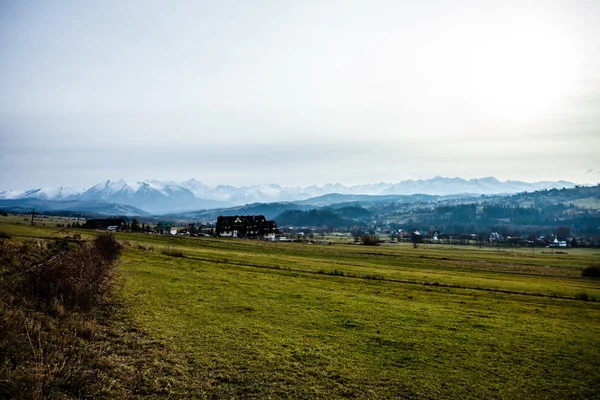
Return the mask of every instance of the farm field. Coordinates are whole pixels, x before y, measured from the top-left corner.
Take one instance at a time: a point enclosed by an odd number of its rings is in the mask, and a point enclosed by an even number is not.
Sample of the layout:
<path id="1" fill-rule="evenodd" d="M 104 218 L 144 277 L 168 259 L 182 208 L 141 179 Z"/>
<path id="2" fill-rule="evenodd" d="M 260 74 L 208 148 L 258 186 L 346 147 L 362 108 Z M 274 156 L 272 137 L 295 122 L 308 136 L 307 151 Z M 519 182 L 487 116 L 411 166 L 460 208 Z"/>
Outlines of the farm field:
<path id="1" fill-rule="evenodd" d="M 168 382 L 165 396 L 199 398 L 533 398 L 598 398 L 600 391 L 600 280 L 580 277 L 584 267 L 600 264 L 600 249 L 568 249 L 565 254 L 551 254 L 548 249 L 517 251 L 465 247 L 392 245 L 375 247 L 339 244 L 328 246 L 226 239 L 170 237 L 121 233 L 116 236 L 125 246 L 120 263 L 122 292 L 132 324 L 141 329 L 167 349 L 171 363 L 190 366 Z M 57 234 L 57 228 L 20 226 L 0 218 L 0 230 L 23 240 Z M 165 381 L 158 368 L 142 363 L 138 367 L 148 381 Z M 80 230 L 61 231 L 61 235 L 80 233 L 85 239 L 95 232 Z"/>
<path id="2" fill-rule="evenodd" d="M 80 218 L 69 217 L 53 216 L 47 216 L 36 214 L 33 220 L 35 226 L 42 227 L 55 227 L 59 224 L 65 225 L 68 223 L 73 223 L 75 222 L 84 223 L 86 219 Z M 5 224 L 10 224 L 21 225 L 26 227 L 31 225 L 32 220 L 31 215 L 22 214 L 20 215 L 15 215 L 1 216 L 0 221 Z"/>

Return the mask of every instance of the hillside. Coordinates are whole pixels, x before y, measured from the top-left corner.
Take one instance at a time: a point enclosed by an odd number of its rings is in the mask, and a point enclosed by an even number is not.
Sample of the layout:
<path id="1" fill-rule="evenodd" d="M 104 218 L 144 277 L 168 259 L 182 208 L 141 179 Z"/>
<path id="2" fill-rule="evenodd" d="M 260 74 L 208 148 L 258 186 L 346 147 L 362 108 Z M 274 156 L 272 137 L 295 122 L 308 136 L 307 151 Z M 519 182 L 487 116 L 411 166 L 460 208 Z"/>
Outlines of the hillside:
<path id="1" fill-rule="evenodd" d="M 328 203 L 332 200 L 342 202 L 328 205 L 325 209 L 317 207 L 309 212 L 287 211 L 275 218 L 278 223 L 287 225 L 308 226 L 347 227 L 358 225 L 362 230 L 371 231 L 377 228 L 408 231 L 418 229 L 426 232 L 433 230 L 442 233 L 479 233 L 489 236 L 489 232 L 500 231 L 507 235 L 534 234 L 552 236 L 561 225 L 571 234 L 595 237 L 598 233 L 597 228 L 600 224 L 600 186 L 568 188 L 566 189 L 555 189 L 505 196 L 485 196 L 471 197 L 449 196 L 442 197 L 420 196 L 406 196 L 399 198 L 391 196 L 375 196 L 371 202 L 367 196 L 330 195 L 315 199 L 314 204 Z M 344 219 L 335 210 L 349 207 L 349 205 L 359 205 L 369 214 L 358 219 L 354 218 Z M 358 200 L 354 202 L 345 202 L 345 200 Z M 311 199 L 303 203 L 311 203 Z"/>
<path id="2" fill-rule="evenodd" d="M 31 198 L 26 199 L 10 200 L 0 200 L 0 209 L 10 212 L 17 213 L 26 213 L 32 211 L 32 209 L 39 213 L 50 213 L 54 215 L 69 215 L 75 213 L 90 216 L 115 215 L 124 216 L 147 216 L 149 213 L 136 207 L 119 204 L 96 201 L 86 201 L 72 200 L 56 201 Z"/>

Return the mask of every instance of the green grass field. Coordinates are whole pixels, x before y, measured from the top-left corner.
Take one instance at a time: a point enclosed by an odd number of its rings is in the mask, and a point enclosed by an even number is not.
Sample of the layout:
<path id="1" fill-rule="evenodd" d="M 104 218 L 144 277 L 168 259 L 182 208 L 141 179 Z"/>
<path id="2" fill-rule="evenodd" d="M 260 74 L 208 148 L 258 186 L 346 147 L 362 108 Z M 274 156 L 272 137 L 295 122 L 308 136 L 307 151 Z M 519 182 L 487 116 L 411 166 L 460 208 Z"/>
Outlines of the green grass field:
<path id="1" fill-rule="evenodd" d="M 374 247 L 339 244 L 328 246 L 226 239 L 167 237 L 137 234 L 118 234 L 118 238 L 126 245 L 120 263 L 122 288 L 131 322 L 167 348 L 171 364 L 186 366 L 171 382 L 161 375 L 159 356 L 138 366 L 149 374 L 145 379 L 166 382 L 171 397 L 208 398 L 533 398 L 600 398 L 600 280 L 580 277 L 582 268 L 600 264 L 600 249 L 570 249 L 565 254 L 489 249 L 398 245 Z M 56 228 L 19 226 L 0 217 L 0 230 L 23 240 L 55 234 Z M 60 234 L 80 233 L 85 237 L 93 232 L 73 229 Z M 163 250 L 184 255 L 180 258 L 163 254 Z M 172 368 L 162 371 L 162 375 L 174 374 Z"/>

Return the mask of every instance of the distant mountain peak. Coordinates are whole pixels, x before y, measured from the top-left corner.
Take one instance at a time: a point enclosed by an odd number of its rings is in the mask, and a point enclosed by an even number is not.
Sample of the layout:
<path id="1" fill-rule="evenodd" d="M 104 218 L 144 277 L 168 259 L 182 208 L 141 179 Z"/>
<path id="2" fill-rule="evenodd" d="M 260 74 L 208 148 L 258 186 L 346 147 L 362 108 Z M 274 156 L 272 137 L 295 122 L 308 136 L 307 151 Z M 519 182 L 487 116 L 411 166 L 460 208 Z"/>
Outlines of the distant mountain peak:
<path id="1" fill-rule="evenodd" d="M 204 207 L 228 207 L 258 202 L 263 203 L 304 200 L 315 197 L 334 193 L 358 195 L 410 195 L 414 194 L 437 195 L 480 194 L 507 194 L 553 188 L 574 187 L 575 183 L 563 181 L 553 182 L 547 181 L 530 183 L 514 180 L 502 182 L 493 177 L 485 177 L 466 180 L 459 177 L 450 178 L 439 176 L 430 179 L 406 180 L 396 183 L 382 183 L 347 186 L 337 183 L 328 183 L 322 186 L 314 185 L 303 187 L 282 186 L 275 183 L 260 185 L 238 187 L 229 185 L 208 186 L 193 178 L 180 183 L 172 181 L 161 181 L 152 179 L 140 181 L 129 181 L 123 178 L 114 181 L 108 180 L 87 188 L 68 187 L 40 188 L 20 192 L 7 190 L 0 193 L 0 199 L 21 199 L 30 198 L 48 200 L 74 200 L 99 201 L 129 205 L 153 212 L 167 212 L 198 209 Z"/>

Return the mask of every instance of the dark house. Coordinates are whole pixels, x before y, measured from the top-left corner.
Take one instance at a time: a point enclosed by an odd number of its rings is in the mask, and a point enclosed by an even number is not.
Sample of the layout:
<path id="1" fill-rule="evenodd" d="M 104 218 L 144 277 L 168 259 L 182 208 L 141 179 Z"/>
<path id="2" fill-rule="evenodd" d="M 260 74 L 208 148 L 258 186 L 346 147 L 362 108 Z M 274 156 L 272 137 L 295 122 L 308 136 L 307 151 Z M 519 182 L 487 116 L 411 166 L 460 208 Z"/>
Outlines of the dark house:
<path id="1" fill-rule="evenodd" d="M 219 216 L 217 220 L 215 232 L 217 236 L 228 237 L 246 237 L 273 240 L 278 230 L 275 221 L 267 221 L 263 215 L 258 215 L 254 216 Z"/>
<path id="2" fill-rule="evenodd" d="M 107 219 L 88 219 L 82 228 L 89 229 L 93 229 L 118 231 L 127 229 L 127 224 L 125 220 L 121 218 L 111 218 Z"/>

